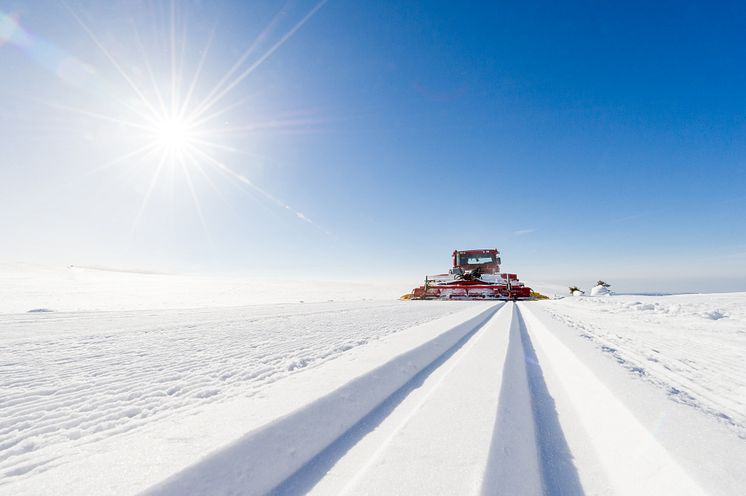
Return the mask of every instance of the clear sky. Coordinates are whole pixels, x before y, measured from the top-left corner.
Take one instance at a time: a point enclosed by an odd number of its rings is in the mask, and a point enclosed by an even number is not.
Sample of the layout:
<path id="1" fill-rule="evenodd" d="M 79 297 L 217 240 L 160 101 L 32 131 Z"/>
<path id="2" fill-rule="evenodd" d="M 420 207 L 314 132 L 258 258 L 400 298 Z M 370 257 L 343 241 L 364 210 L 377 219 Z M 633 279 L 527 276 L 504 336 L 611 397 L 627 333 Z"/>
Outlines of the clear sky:
<path id="1" fill-rule="evenodd" d="M 352 278 L 421 277 L 448 269 L 452 249 L 498 247 L 507 268 L 528 279 L 580 284 L 603 277 L 623 290 L 746 290 L 746 5 L 741 2 L 602 2 L 303 1 L 0 1 L 0 260 L 63 264 L 87 264 L 183 271 L 295 274 Z"/>

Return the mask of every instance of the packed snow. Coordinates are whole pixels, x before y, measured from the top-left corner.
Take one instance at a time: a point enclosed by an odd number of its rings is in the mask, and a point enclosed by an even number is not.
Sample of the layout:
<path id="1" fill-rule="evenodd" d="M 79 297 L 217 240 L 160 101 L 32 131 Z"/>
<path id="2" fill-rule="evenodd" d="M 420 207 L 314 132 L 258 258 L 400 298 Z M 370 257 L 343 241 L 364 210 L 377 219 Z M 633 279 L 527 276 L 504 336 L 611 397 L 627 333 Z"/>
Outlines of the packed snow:
<path id="1" fill-rule="evenodd" d="M 393 302 L 294 304 L 215 309 L 105 312 L 13 314 L 0 315 L 0 366 L 3 372 L 0 382 L 0 431 L 3 441 L 0 445 L 0 486 L 33 480 L 38 473 L 54 469 L 66 472 L 82 446 L 91 444 L 159 422 L 173 415 L 196 414 L 207 404 L 257 395 L 268 385 L 304 369 L 322 364 L 345 352 L 404 329 L 463 309 L 464 304 L 431 303 L 424 306 Z"/>
<path id="2" fill-rule="evenodd" d="M 363 300 L 376 287 L 361 285 L 341 295 L 330 285 L 269 287 L 262 297 L 253 280 L 117 272 L 71 267 L 12 271 L 0 299 L 0 494 L 161 494 L 389 494 L 393 493 L 470 494 L 501 492 L 507 494 L 742 494 L 746 479 L 741 467 L 746 448 L 746 293 L 664 296 L 585 296 L 516 304 L 487 302 Z"/>
<path id="3" fill-rule="evenodd" d="M 610 357 L 642 380 L 651 382 L 665 391 L 671 399 L 695 407 L 732 427 L 741 437 L 746 438 L 746 293 L 659 296 L 629 296 L 568 298 L 544 302 L 544 309 L 561 322 L 577 330 L 578 335 L 595 343 L 600 351 Z"/>

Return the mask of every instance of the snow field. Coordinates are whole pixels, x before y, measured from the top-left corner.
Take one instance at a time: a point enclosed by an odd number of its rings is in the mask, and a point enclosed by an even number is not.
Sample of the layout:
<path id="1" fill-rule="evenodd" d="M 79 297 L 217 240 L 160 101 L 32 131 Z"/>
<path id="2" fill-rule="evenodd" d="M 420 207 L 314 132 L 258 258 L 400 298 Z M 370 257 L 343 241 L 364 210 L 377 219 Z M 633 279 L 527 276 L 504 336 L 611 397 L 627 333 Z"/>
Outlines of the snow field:
<path id="1" fill-rule="evenodd" d="M 642 495 L 675 494 L 690 495 L 707 494 L 679 463 L 582 362 L 533 317 L 528 305 L 507 304 L 471 337 L 468 342 L 434 370 L 403 398 L 392 398 L 395 404 L 369 423 L 357 427 L 358 432 L 327 453 L 274 493 L 296 494 L 310 490 L 310 494 L 627 494 Z"/>
<path id="2" fill-rule="evenodd" d="M 409 280 L 386 282 L 352 280 L 344 281 L 333 281 L 322 278 L 308 279 L 294 278 L 292 274 L 260 276 L 255 275 L 154 273 L 88 266 L 51 266 L 5 263 L 0 262 L 0 313 L 104 311 L 115 310 L 144 310 L 175 308 L 190 309 L 305 302 L 380 300 L 392 300 L 398 297 L 412 285 Z"/>
<path id="3" fill-rule="evenodd" d="M 509 337 L 503 330 L 510 320 L 510 309 L 503 304 L 497 304 L 502 307 L 459 349 L 442 361 L 427 377 L 417 378 L 405 397 L 393 397 L 376 418 L 361 426 L 354 437 L 358 441 L 352 446 L 345 445 L 327 455 L 322 472 L 313 467 L 307 473 L 320 481 L 310 490 L 310 494 L 476 494 L 480 489 L 484 475 L 484 463 L 490 451 L 493 425 L 488 419 L 493 419 L 497 410 L 500 380 Z M 308 487 L 289 484 L 280 493 L 289 494 Z M 312 477 L 306 477 L 306 486 Z"/>
<path id="4" fill-rule="evenodd" d="M 746 484 L 746 447 L 735 423 L 743 397 L 717 398 L 746 379 L 743 366 L 730 360 L 740 353 L 744 295 L 712 295 L 709 300 L 686 297 L 600 297 L 524 303 L 448 302 L 344 303 L 157 312 L 43 313 L 0 316 L 5 347 L 0 352 L 3 390 L 17 395 L 12 403 L 0 403 L 1 424 L 17 443 L 1 446 L 9 453 L 0 494 L 72 493 L 77 494 L 300 494 L 462 494 L 741 495 Z M 149 390 L 178 365 L 183 405 L 162 394 L 152 415 L 121 416 L 120 432 L 98 418 L 107 429 L 70 439 L 63 436 L 82 414 L 111 413 L 141 400 L 131 393 Z M 730 375 L 693 374 L 668 366 L 659 375 L 655 364 L 672 364 L 679 358 L 732 371 Z M 690 383 L 711 391 L 715 397 L 685 403 L 669 390 Z M 656 353 L 657 362 L 640 373 L 633 357 Z M 707 410 L 723 412 L 731 404 L 735 411 L 730 421 Z M 253 375 L 254 367 L 270 367 L 270 375 Z M 106 371 L 102 389 L 94 372 Z M 110 399 L 105 392 L 113 388 L 119 393 Z M 216 388 L 216 395 L 198 394 Z M 88 401 L 93 410 L 79 410 Z"/>
<path id="5" fill-rule="evenodd" d="M 378 415 L 352 430 L 276 490 L 274 494 L 296 494 L 309 491 L 313 494 L 549 494 L 660 495 L 741 494 L 745 479 L 739 466 L 746 447 L 712 422 L 650 390 L 640 395 L 645 409 L 662 413 L 654 421 L 625 405 L 627 389 L 633 377 L 623 375 L 624 384 L 613 381 L 607 370 L 591 360 L 590 365 L 554 334 L 561 331 L 548 326 L 536 315 L 543 312 L 539 303 L 507 304 L 465 344 L 423 378 L 413 378 L 417 385 L 403 397 L 395 395 Z M 685 441 L 672 443 L 664 436 L 658 421 L 667 417 L 673 421 L 666 429 Z M 612 363 L 603 363 L 620 372 Z M 686 438 L 696 440 L 692 446 Z"/>
<path id="6" fill-rule="evenodd" d="M 713 295 L 629 296 L 567 298 L 560 300 L 542 302 L 542 308 L 560 322 L 577 330 L 577 334 L 595 344 L 599 349 L 642 380 L 649 382 L 664 390 L 672 400 L 692 406 L 732 428 L 741 438 L 746 439 L 746 292 Z"/>
<path id="7" fill-rule="evenodd" d="M 326 449 L 388 398 L 442 355 L 448 352 L 492 315 L 494 308 L 490 306 L 485 309 L 481 306 L 476 316 L 455 322 L 445 319 L 430 340 L 390 358 L 387 362 L 352 379 L 347 384 L 283 417 L 250 433 L 227 447 L 221 449 L 195 465 L 176 474 L 147 492 L 153 495 L 208 494 L 266 494 Z"/>
<path id="8" fill-rule="evenodd" d="M 596 370 L 591 369 L 533 313 L 542 311 L 538 304 L 500 304 L 448 331 L 442 324 L 436 337 L 390 360 L 384 365 L 350 381 L 329 394 L 223 448 L 151 489 L 148 494 L 253 494 L 591 494 L 647 495 L 670 494 L 693 495 L 710 494 L 674 454 L 656 438 L 656 433 L 630 410 Z M 738 494 L 739 481 L 734 463 L 725 464 L 726 482 L 716 481 L 717 494 Z"/>
<path id="9" fill-rule="evenodd" d="M 256 397 L 274 383 L 408 328 L 467 308 L 467 304 L 438 303 L 414 306 L 401 302 L 386 303 L 360 302 L 282 305 L 217 309 L 128 312 L 49 313 L 0 315 L 0 432 L 0 492 L 10 494 L 37 493 L 35 481 L 47 478 L 67 487 L 85 453 L 98 456 L 119 442 L 137 446 L 141 435 L 158 439 L 158 429 L 182 417 L 198 415 L 214 404 Z M 153 451 L 147 442 L 142 442 L 144 452 Z"/>
<path id="10" fill-rule="evenodd" d="M 536 356 L 541 366 L 542 376 L 551 391 L 558 421 L 563 427 L 563 437 L 573 457 L 582 488 L 590 494 L 652 494 L 702 495 L 707 494 L 699 485 L 659 443 L 652 434 L 597 376 L 535 317 L 528 305 L 523 304 L 521 310 L 527 330 L 535 344 Z M 542 462 L 553 465 L 557 461 L 554 457 L 545 457 Z"/>

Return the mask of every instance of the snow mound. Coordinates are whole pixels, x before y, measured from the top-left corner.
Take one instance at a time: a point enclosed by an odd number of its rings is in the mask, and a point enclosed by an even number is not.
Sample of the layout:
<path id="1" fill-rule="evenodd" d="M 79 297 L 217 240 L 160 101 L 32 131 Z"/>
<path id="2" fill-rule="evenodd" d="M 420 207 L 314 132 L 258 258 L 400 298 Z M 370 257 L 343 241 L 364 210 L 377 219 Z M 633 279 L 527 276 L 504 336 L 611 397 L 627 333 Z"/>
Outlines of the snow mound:
<path id="1" fill-rule="evenodd" d="M 603 296 L 610 295 L 611 293 L 610 289 L 607 287 L 600 285 L 596 285 L 598 286 L 594 286 L 591 290 L 591 296 Z"/>

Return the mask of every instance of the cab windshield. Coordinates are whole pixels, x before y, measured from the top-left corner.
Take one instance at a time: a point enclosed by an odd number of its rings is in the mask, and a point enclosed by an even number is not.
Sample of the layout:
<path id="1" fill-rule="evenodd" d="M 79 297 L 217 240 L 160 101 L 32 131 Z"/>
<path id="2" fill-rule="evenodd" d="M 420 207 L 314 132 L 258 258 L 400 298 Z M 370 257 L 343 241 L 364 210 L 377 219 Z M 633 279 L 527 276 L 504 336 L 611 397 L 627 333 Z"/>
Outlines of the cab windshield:
<path id="1" fill-rule="evenodd" d="M 493 254 L 475 254 L 459 253 L 459 260 L 460 264 L 468 264 L 473 265 L 494 263 L 495 261 Z"/>

